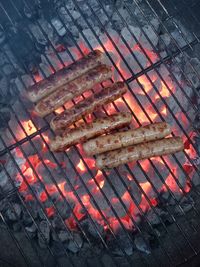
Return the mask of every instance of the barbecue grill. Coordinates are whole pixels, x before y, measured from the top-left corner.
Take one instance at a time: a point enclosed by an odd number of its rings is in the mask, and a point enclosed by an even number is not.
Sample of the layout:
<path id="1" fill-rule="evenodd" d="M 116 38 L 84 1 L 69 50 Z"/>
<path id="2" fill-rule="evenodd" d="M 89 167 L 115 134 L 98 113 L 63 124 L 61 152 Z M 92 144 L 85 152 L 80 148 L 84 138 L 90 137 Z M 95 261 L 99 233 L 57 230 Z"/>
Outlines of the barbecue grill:
<path id="1" fill-rule="evenodd" d="M 90 0 L 50 1 L 9 0 L 0 2 L 0 91 L 1 95 L 0 108 L 1 135 L 0 140 L 0 185 L 1 251 L 0 256 L 1 266 L 95 266 L 182 266 L 199 266 L 200 239 L 199 162 L 199 87 L 200 71 L 198 63 L 199 39 L 200 35 L 198 18 L 200 9 L 198 1 L 174 1 L 154 0 L 112 1 Z M 54 135 L 49 125 L 50 119 L 68 106 L 62 108 L 42 119 L 37 117 L 33 111 L 33 106 L 23 94 L 29 86 L 53 74 L 96 48 L 104 52 L 109 62 L 113 67 L 114 74 L 109 83 L 119 80 L 126 82 L 130 91 L 123 97 L 82 120 L 87 122 L 100 115 L 127 110 L 132 113 L 135 127 L 156 121 L 168 121 L 173 127 L 172 136 L 179 135 L 183 137 L 186 150 L 180 154 L 151 159 L 135 163 L 130 163 L 110 171 L 97 171 L 94 166 L 94 159 L 86 157 L 79 145 L 59 154 L 49 151 L 49 139 Z M 74 99 L 70 106 L 80 100 Z M 84 93 L 81 98 L 87 97 Z"/>

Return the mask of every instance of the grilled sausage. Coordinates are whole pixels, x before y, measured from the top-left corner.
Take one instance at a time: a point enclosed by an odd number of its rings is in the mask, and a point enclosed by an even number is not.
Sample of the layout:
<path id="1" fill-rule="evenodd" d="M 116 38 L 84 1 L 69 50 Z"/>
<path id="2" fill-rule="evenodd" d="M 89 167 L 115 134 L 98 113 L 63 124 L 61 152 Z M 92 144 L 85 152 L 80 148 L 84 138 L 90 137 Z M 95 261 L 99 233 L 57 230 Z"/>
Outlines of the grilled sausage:
<path id="1" fill-rule="evenodd" d="M 118 113 L 105 118 L 97 119 L 93 122 L 89 124 L 83 124 L 83 126 L 73 129 L 69 131 L 65 130 L 62 134 L 61 136 L 56 136 L 56 138 L 50 142 L 50 147 L 51 151 L 63 151 L 73 145 L 84 142 L 93 137 L 107 133 L 114 129 L 119 128 L 121 128 L 130 124 L 132 117 L 130 113 Z"/>
<path id="2" fill-rule="evenodd" d="M 87 155 L 93 155 L 103 153 L 107 151 L 113 150 L 132 145 L 159 139 L 161 139 L 170 134 L 171 132 L 170 126 L 166 123 L 164 122 L 160 122 L 162 123 L 156 123 L 144 126 L 136 129 L 123 132 L 115 133 L 111 135 L 101 136 L 94 139 L 92 139 L 83 144 L 84 151 L 85 151 Z"/>
<path id="3" fill-rule="evenodd" d="M 64 104 L 68 101 L 77 96 L 90 89 L 96 84 L 108 79 L 111 78 L 112 74 L 111 67 L 104 65 L 100 65 L 86 73 L 74 80 L 61 87 L 53 93 L 40 101 L 35 107 L 35 110 L 38 115 L 42 117 L 49 114 L 50 113 Z"/>
<path id="4" fill-rule="evenodd" d="M 76 121 L 82 118 L 83 115 L 86 115 L 92 112 L 100 107 L 105 104 L 107 104 L 117 99 L 123 95 L 127 91 L 127 87 L 125 83 L 121 82 L 118 82 L 114 84 L 113 85 L 103 89 L 98 93 L 94 94 L 91 96 L 81 101 L 70 109 L 63 112 L 54 118 L 52 120 L 50 124 L 52 129 L 55 131 L 63 128 L 72 124 Z"/>
<path id="5" fill-rule="evenodd" d="M 119 165 L 133 161 L 159 156 L 170 154 L 180 151 L 184 149 L 183 140 L 179 137 L 170 137 L 172 138 L 167 138 L 150 142 L 138 144 L 136 145 L 127 147 L 97 155 L 96 162 L 96 166 L 98 169 L 111 168 L 119 166 Z"/>
<path id="6" fill-rule="evenodd" d="M 87 55 L 77 61 L 66 67 L 60 70 L 46 79 L 45 79 L 30 87 L 27 92 L 27 95 L 30 101 L 35 102 L 37 102 L 51 93 L 57 90 L 58 88 L 82 75 L 91 69 L 103 63 L 104 59 L 104 55 L 101 51 L 97 50 L 94 50 Z"/>

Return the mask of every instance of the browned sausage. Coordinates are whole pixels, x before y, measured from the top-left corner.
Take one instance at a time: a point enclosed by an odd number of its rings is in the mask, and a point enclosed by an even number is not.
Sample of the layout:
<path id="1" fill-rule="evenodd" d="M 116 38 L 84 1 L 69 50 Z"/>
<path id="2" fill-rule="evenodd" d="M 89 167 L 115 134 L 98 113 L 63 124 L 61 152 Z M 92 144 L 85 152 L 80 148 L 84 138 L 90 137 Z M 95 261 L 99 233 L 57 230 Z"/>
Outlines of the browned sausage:
<path id="1" fill-rule="evenodd" d="M 96 93 L 80 102 L 76 105 L 74 106 L 70 109 L 66 110 L 54 118 L 52 120 L 50 123 L 51 127 L 54 131 L 57 130 L 61 129 L 68 126 L 72 124 L 76 121 L 82 118 L 82 116 L 86 115 L 92 112 L 100 107 L 105 104 L 107 104 L 117 99 L 123 95 L 127 91 L 127 87 L 125 83 L 121 82 L 118 82 L 108 87 L 103 89 L 98 93 Z"/>
<path id="2" fill-rule="evenodd" d="M 98 155 L 97 154 L 96 162 L 96 166 L 98 169 L 111 168 L 119 166 L 119 165 L 133 161 L 159 156 L 170 154 L 180 151 L 184 149 L 183 140 L 179 137 L 170 137 L 172 138 L 167 138 L 150 142 L 144 143 L 115 150 Z"/>
<path id="3" fill-rule="evenodd" d="M 69 131 L 64 131 L 61 136 L 56 136 L 56 138 L 50 142 L 50 147 L 51 151 L 63 151 L 69 147 L 76 144 L 84 142 L 93 137 L 107 133 L 114 129 L 119 128 L 121 128 L 130 124 L 132 117 L 130 113 L 118 113 L 108 117 L 96 119 L 92 123 L 88 124 L 84 124 L 80 127 L 73 129 Z"/>
<path id="4" fill-rule="evenodd" d="M 58 88 L 71 81 L 82 75 L 91 69 L 95 67 L 104 62 L 104 55 L 102 52 L 98 50 L 94 50 L 87 55 L 70 65 L 60 70 L 46 79 L 45 79 L 30 87 L 27 92 L 27 95 L 30 101 L 35 102 L 37 102 L 46 96 L 58 89 Z"/>
<path id="5" fill-rule="evenodd" d="M 49 114 L 50 113 L 58 108 L 64 104 L 68 101 L 77 96 L 90 89 L 96 84 L 108 79 L 111 78 L 112 74 L 111 67 L 104 65 L 99 65 L 93 69 L 74 80 L 61 87 L 50 95 L 43 99 L 35 106 L 35 110 L 38 115 L 42 117 Z"/>
<path id="6" fill-rule="evenodd" d="M 164 122 L 160 122 L 162 123 L 156 123 L 148 125 L 132 130 L 130 130 L 122 132 L 115 133 L 111 135 L 101 136 L 94 139 L 92 139 L 83 144 L 84 151 L 85 151 L 87 155 L 92 155 L 99 154 L 104 152 L 113 150 L 132 145 L 159 139 L 163 138 L 171 133 L 171 129 L 169 125 Z"/>

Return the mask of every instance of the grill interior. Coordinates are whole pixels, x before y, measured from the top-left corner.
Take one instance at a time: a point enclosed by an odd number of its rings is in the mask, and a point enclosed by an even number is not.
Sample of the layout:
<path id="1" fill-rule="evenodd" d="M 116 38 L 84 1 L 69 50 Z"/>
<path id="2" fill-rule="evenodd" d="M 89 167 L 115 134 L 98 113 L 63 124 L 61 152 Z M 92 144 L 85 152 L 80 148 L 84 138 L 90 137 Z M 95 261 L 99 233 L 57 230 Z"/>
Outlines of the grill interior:
<path id="1" fill-rule="evenodd" d="M 116 1 L 85 1 L 86 10 L 90 12 L 91 17 L 86 16 L 78 0 L 73 0 L 61 6 L 63 14 L 58 11 L 60 7 L 53 10 L 53 15 L 49 12 L 43 13 L 43 20 L 38 19 L 35 5 L 29 0 L 10 1 L 0 2 L 1 25 L 0 40 L 6 39 L 5 45 L 0 46 L 1 76 L 5 83 L 11 80 L 8 97 L 16 101 L 9 101 L 6 105 L 10 115 L 10 123 L 6 123 L 7 117 L 2 112 L 2 133 L 0 137 L 1 189 L 1 232 L 2 247 L 11 248 L 2 252 L 2 266 L 43 266 L 80 266 L 116 266 L 148 266 L 176 266 L 190 263 L 198 257 L 200 247 L 199 242 L 199 173 L 198 160 L 199 153 L 196 141 L 198 137 L 198 101 L 199 93 L 197 84 L 200 76 L 198 66 L 194 60 L 199 50 L 199 10 L 197 1 L 163 1 L 159 0 L 149 1 L 124 1 L 122 6 Z M 54 135 L 49 125 L 50 119 L 69 105 L 42 119 L 37 117 L 33 111 L 33 105 L 25 98 L 24 93 L 30 85 L 44 79 L 95 48 L 99 49 L 105 53 L 109 62 L 113 67 L 114 74 L 109 83 L 119 80 L 125 81 L 130 91 L 125 96 L 92 115 L 83 119 L 86 123 L 97 116 L 123 111 L 130 111 L 133 116 L 133 126 L 139 126 L 156 121 L 168 121 L 173 127 L 172 136 L 179 135 L 183 137 L 185 144 L 184 153 L 124 165 L 109 172 L 95 170 L 94 159 L 85 157 L 80 145 L 76 146 L 63 153 L 52 153 L 49 149 L 49 140 Z M 140 30 L 140 35 L 133 31 L 124 14 L 134 18 L 135 27 Z M 116 21 L 126 28 L 127 35 L 119 34 L 114 30 Z M 88 31 L 82 29 L 75 18 L 79 14 Z M 51 8 L 51 1 L 40 5 L 41 12 Z M 190 79 L 185 69 L 186 64 L 195 77 L 195 81 Z M 70 32 L 72 25 L 79 36 L 78 41 Z M 51 31 L 56 35 L 57 45 L 52 40 Z M 58 23 L 49 17 L 58 18 L 62 25 L 58 27 Z M 94 21 L 101 31 L 102 36 L 93 25 Z M 70 4 L 74 6 L 77 14 L 72 13 Z M 35 217 L 35 204 L 40 217 Z M 64 15 L 70 19 L 71 24 L 66 23 Z M 59 32 L 64 30 L 67 41 Z M 67 245 L 61 240 L 67 235 Z M 107 8 L 113 4 L 112 12 Z M 80 99 L 75 99 L 69 106 L 75 103 Z M 87 228 L 85 224 L 83 218 L 87 218 Z M 20 212 L 16 204 L 20 202 Z M 2 88 L 2 100 L 5 93 Z M 66 220 L 66 213 L 71 214 Z M 83 98 L 89 95 L 84 93 Z M 165 38 L 160 38 L 163 33 Z"/>

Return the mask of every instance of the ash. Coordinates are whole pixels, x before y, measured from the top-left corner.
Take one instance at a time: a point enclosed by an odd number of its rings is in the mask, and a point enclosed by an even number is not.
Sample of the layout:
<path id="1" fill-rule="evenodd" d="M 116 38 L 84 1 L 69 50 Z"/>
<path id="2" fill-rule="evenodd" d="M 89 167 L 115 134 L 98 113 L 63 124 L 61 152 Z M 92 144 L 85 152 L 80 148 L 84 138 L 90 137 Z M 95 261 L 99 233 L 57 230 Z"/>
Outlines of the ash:
<path id="1" fill-rule="evenodd" d="M 193 37 L 183 23 L 177 20 L 162 24 L 150 11 L 144 1 L 125 1 L 105 0 L 100 2 L 95 0 L 83 1 L 53 1 L 50 9 L 46 1 L 36 1 L 32 6 L 18 7 L 24 19 L 16 19 L 12 26 L 2 18 L 0 33 L 0 61 L 2 73 L 0 77 L 0 129 L 1 133 L 0 146 L 1 155 L 0 162 L 0 209 L 1 215 L 15 233 L 21 233 L 23 229 L 34 242 L 44 251 L 50 247 L 55 255 L 62 256 L 67 253 L 84 254 L 88 249 L 88 240 L 94 245 L 91 250 L 95 255 L 101 253 L 103 247 L 99 242 L 102 238 L 115 256 L 132 255 L 141 252 L 149 256 L 160 236 L 164 236 L 165 228 L 173 224 L 174 220 L 190 212 L 194 207 L 194 202 L 190 189 L 200 185 L 200 180 L 195 168 L 199 166 L 200 141 L 193 129 L 200 128 L 200 115 L 191 104 L 199 106 L 199 76 L 200 62 L 195 52 L 192 56 L 185 52 L 166 61 L 166 57 L 176 52 L 187 44 L 183 36 L 187 36 L 187 41 L 191 42 Z M 180 153 L 176 156 L 157 158 L 123 166 L 109 172 L 102 172 L 95 169 L 94 159 L 86 158 L 80 147 L 74 147 L 64 153 L 52 154 L 48 149 L 48 143 L 53 134 L 48 128 L 48 123 L 54 114 L 44 119 L 37 118 L 32 112 L 33 106 L 27 100 L 25 96 L 26 87 L 46 77 L 94 48 L 102 49 L 106 54 L 108 64 L 114 65 L 114 80 L 126 79 L 130 89 L 125 97 L 126 103 L 121 100 L 115 102 L 118 109 L 127 111 L 127 103 L 140 122 L 134 121 L 132 127 L 163 119 L 173 126 L 173 134 L 189 136 L 194 144 L 196 151 L 185 141 L 187 153 Z M 4 154 L 5 146 L 11 146 L 17 142 L 21 141 L 11 152 Z M 141 75 L 141 71 L 161 61 L 165 60 L 155 68 Z M 114 105 L 108 105 L 107 110 L 111 113 L 115 111 Z M 35 134 L 38 129 L 46 129 L 40 134 Z M 30 136 L 30 142 L 26 140 L 26 136 Z M 97 114 L 104 114 L 103 109 Z M 146 14 L 145 20 L 141 10 Z"/>

